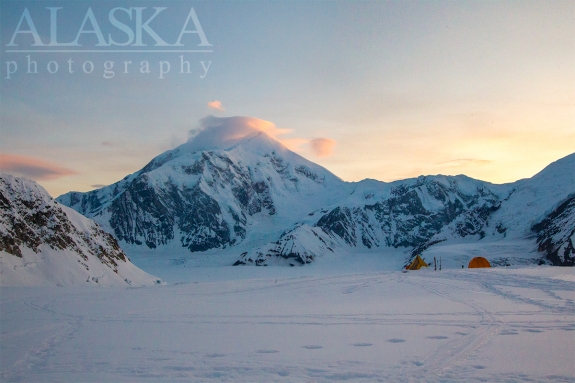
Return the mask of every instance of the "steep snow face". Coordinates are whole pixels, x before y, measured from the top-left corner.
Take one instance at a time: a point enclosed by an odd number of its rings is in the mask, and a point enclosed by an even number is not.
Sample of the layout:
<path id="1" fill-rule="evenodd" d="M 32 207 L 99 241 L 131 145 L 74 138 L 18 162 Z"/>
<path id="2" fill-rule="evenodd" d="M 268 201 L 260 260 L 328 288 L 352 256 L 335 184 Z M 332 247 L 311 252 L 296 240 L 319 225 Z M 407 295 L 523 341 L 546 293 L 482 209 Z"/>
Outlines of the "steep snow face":
<path id="1" fill-rule="evenodd" d="M 524 236 L 530 232 L 531 227 L 539 222 L 556 209 L 558 205 L 565 201 L 571 194 L 575 193 L 575 153 L 551 163 L 540 172 L 531 178 L 518 181 L 513 184 L 513 192 L 502 204 L 501 209 L 492 215 L 495 223 L 505 229 L 508 237 L 519 237 Z"/>
<path id="2" fill-rule="evenodd" d="M 266 124 L 247 118 L 220 119 L 213 117 L 203 121 L 204 129 L 186 143 L 155 158 L 141 170 L 108 187 L 87 193 L 72 192 L 59 197 L 58 201 L 97 221 L 120 240 L 130 244 L 146 244 L 150 249 L 176 241 L 191 251 L 203 251 L 214 248 L 223 248 L 240 244 L 248 235 L 252 242 L 263 244 L 280 235 L 284 229 L 294 224 L 299 218 L 323 206 L 330 205 L 348 193 L 351 187 L 325 169 L 290 151 L 265 131 Z"/>
<path id="3" fill-rule="evenodd" d="M 208 118 L 201 120 L 201 127 L 188 142 L 155 158 L 141 170 L 108 187 L 86 193 L 71 192 L 58 198 L 60 202 L 95 220 L 125 244 L 170 249 L 176 244 L 193 252 L 227 249 L 236 256 L 236 264 L 306 264 L 340 249 L 365 251 L 385 247 L 403 249 L 412 256 L 440 243 L 451 243 L 535 238 L 532 227 L 546 218 L 575 190 L 575 154 L 553 163 L 533 178 L 503 185 L 496 185 L 462 176 L 426 176 L 389 183 L 372 180 L 350 183 L 343 181 L 325 169 L 290 151 L 271 135 L 278 129 L 269 122 L 246 117 Z M 541 249 L 557 249 L 556 243 L 567 243 L 553 234 L 553 246 L 541 245 Z M 571 226 L 572 210 L 568 209 L 562 222 Z"/>
<path id="4" fill-rule="evenodd" d="M 94 222 L 72 210 L 55 202 L 44 189 L 32 181 L 3 174 L 0 178 L 0 285 L 95 285 L 105 286 L 120 285 L 150 285 L 162 282 L 137 268 L 129 261 L 112 236 L 104 231 Z"/>

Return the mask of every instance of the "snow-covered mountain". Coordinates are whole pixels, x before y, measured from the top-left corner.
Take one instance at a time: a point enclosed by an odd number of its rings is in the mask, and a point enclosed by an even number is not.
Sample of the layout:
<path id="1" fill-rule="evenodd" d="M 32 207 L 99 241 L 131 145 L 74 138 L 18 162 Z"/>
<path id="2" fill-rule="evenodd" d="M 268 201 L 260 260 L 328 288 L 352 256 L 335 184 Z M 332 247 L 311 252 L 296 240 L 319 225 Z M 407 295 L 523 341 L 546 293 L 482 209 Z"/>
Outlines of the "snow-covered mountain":
<path id="1" fill-rule="evenodd" d="M 405 249 L 408 255 L 420 253 L 437 244 L 458 241 L 502 241 L 519 238 L 530 239 L 553 262 L 559 264 L 559 259 L 571 259 L 552 254 L 573 247 L 573 208 L 556 211 L 575 191 L 575 154 L 553 163 L 533 178 L 508 184 L 497 185 L 463 176 L 426 176 L 388 183 L 372 180 L 353 183 L 343 181 L 325 169 L 292 152 L 268 134 L 261 120 L 244 117 L 219 118 L 210 117 L 202 120 L 202 130 L 186 143 L 155 158 L 141 170 L 112 185 L 86 193 L 71 192 L 59 197 L 58 201 L 97 221 L 123 243 L 151 248 L 183 247 L 194 253 L 218 248 L 238 255 L 236 264 L 268 265 L 272 262 L 292 265 L 308 263 L 343 249 L 370 251 L 389 247 Z"/>
<path id="2" fill-rule="evenodd" d="M 190 141 L 155 158 L 141 170 L 108 187 L 86 193 L 71 192 L 59 197 L 58 201 L 97 221 L 125 243 L 143 245 L 153 248 L 176 241 L 193 252 L 217 248 L 225 248 L 247 242 L 262 245 L 277 238 L 286 228 L 292 226 L 301 216 L 341 199 L 347 192 L 350 186 L 325 169 L 290 151 L 275 139 L 258 128 L 251 119 L 242 117 L 219 119 L 214 117 L 204 122 L 210 126 Z"/>
<path id="3" fill-rule="evenodd" d="M 57 286 L 77 285 L 124 286 L 132 285 L 137 286 L 159 284 L 161 281 L 139 269 L 130 262 L 112 235 L 102 230 L 96 223 L 73 210 L 55 202 L 42 187 L 32 181 L 7 175 L 0 175 L 0 285 Z"/>

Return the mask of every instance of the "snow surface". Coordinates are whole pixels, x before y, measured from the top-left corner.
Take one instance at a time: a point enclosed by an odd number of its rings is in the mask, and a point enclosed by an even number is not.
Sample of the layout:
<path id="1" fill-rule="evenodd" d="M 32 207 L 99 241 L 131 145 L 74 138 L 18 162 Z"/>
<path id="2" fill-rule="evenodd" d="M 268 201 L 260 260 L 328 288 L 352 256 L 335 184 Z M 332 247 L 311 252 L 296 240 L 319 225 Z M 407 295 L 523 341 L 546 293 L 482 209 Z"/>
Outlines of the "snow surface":
<path id="1" fill-rule="evenodd" d="M 531 178 L 514 182 L 515 190 L 509 198 L 493 216 L 493 221 L 501 221 L 508 230 L 507 235 L 517 237 L 524 235 L 523 231 L 525 227 L 529 228 L 543 219 L 546 215 L 550 213 L 562 202 L 575 192 L 575 152 L 550 164 L 540 172 Z"/>
<path id="2" fill-rule="evenodd" d="M 182 247 L 199 254 L 196 260 L 211 256 L 216 249 L 223 259 L 232 252 L 227 264 L 264 265 L 281 264 L 286 266 L 316 262 L 321 258 L 332 259 L 335 253 L 361 252 L 369 248 L 373 254 L 387 253 L 393 247 L 402 247 L 410 258 L 416 253 L 438 258 L 445 254 L 461 263 L 472 254 L 488 257 L 504 248 L 507 254 L 494 260 L 501 264 L 519 265 L 537 262 L 546 256 L 554 261 L 536 241 L 533 225 L 539 223 L 575 192 L 575 153 L 554 162 L 532 178 L 506 184 L 497 185 L 464 176 L 425 176 L 387 183 L 368 179 L 358 182 L 345 182 L 327 170 L 289 150 L 269 133 L 279 130 L 270 122 L 248 117 L 221 118 L 210 116 L 200 121 L 200 127 L 185 144 L 157 156 L 141 170 L 112 185 L 86 193 L 71 192 L 59 197 L 58 201 L 95 220 L 109 233 L 113 233 L 131 257 L 150 253 L 145 247 L 152 248 L 158 258 L 174 253 L 180 257 Z M 553 223 L 565 229 L 553 237 L 554 249 L 569 246 L 572 218 L 566 213 L 566 224 Z M 557 260 L 569 264 L 570 260 L 559 256 Z M 126 249 L 137 243 L 141 249 Z"/>
<path id="3" fill-rule="evenodd" d="M 373 260 L 366 263 L 349 261 L 331 269 L 314 264 L 298 268 L 273 267 L 245 268 L 219 267 L 190 267 L 189 282 L 156 287 L 106 289 L 5 287 L 0 289 L 1 334 L 0 380 L 4 382 L 102 382 L 107 381 L 140 382 L 328 382 L 336 381 L 371 382 L 524 382 L 572 382 L 575 378 L 575 269 L 543 266 L 465 270 L 380 271 Z"/>
<path id="4" fill-rule="evenodd" d="M 7 175 L 0 175 L 0 195 L 3 199 L 4 207 L 10 214 L 3 214 L 0 220 L 0 234 L 10 239 L 24 230 L 17 222 L 25 222 L 26 228 L 38 233 L 38 247 L 32 250 L 25 242 L 20 244 L 21 257 L 0 249 L 0 286 L 97 286 L 102 287 L 131 285 L 136 286 L 160 284 L 160 280 L 136 267 L 123 256 L 123 251 L 113 247 L 115 240 L 103 232 L 95 222 L 72 209 L 55 202 L 44 188 L 32 181 Z M 70 242 L 65 246 L 57 246 L 46 239 L 63 233 Z M 35 218 L 35 214 L 44 214 L 49 216 L 49 227 L 39 224 Z"/>
<path id="5" fill-rule="evenodd" d="M 46 245 L 41 245 L 38 254 L 28 248 L 22 248 L 22 258 L 16 257 L 5 252 L 0 252 L 0 286 L 86 286 L 105 287 L 129 285 L 137 286 L 161 284 L 161 280 L 152 275 L 146 273 L 129 262 L 118 262 L 117 273 L 105 265 L 94 256 L 80 262 L 77 253 L 68 249 L 60 250 L 55 250 Z"/>

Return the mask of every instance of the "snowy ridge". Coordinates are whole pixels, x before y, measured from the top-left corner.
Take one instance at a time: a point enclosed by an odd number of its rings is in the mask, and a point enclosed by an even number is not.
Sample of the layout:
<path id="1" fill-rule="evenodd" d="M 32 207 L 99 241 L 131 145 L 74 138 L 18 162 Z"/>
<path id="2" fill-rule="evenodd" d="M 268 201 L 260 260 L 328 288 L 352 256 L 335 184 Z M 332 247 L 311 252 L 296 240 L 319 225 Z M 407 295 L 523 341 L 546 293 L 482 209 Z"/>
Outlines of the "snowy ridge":
<path id="1" fill-rule="evenodd" d="M 493 220 L 505 227 L 509 236 L 522 236 L 531 229 L 532 225 L 536 224 L 548 216 L 575 191 L 575 154 L 571 154 L 550 164 L 537 174 L 529 179 L 520 180 L 512 184 L 514 191 L 502 204 L 501 209 L 493 215 Z"/>
<path id="2" fill-rule="evenodd" d="M 96 223 L 73 210 L 55 202 L 43 188 L 32 181 L 7 175 L 1 175 L 0 183 L 0 285 L 24 285 L 47 286 L 90 285 L 107 286 L 150 285 L 161 283 L 158 279 L 140 270 L 130 262 L 113 237 L 101 229 Z"/>
<path id="3" fill-rule="evenodd" d="M 439 244 L 483 242 L 530 239 L 534 250 L 539 248 L 550 261 L 557 263 L 559 258 L 551 254 L 565 243 L 564 239 L 554 239 L 552 247 L 535 244 L 532 227 L 541 222 L 575 191 L 575 153 L 548 166 L 533 178 L 502 185 L 497 185 L 463 176 L 426 176 L 388 183 L 372 180 L 351 183 L 343 181 L 325 169 L 292 152 L 267 133 L 266 122 L 245 117 L 217 118 L 202 119 L 203 129 L 186 143 L 155 158 L 141 170 L 108 187 L 85 193 L 71 192 L 59 197 L 58 201 L 95 220 L 123 243 L 152 249 L 179 246 L 196 253 L 219 249 L 236 256 L 230 263 L 253 265 L 284 264 L 305 264 L 336 252 L 387 248 L 404 249 L 407 258 Z M 573 210 L 567 209 L 563 222 L 573 229 Z"/>
<path id="4" fill-rule="evenodd" d="M 450 236 L 463 237 L 474 235 L 485 235 L 482 231 L 487 219 L 488 213 L 498 209 L 503 198 L 509 194 L 510 188 L 505 185 L 495 185 L 461 176 L 450 177 L 444 176 L 427 176 L 395 183 L 383 197 L 376 198 L 372 192 L 363 193 L 364 202 L 346 201 L 320 218 L 316 225 L 328 232 L 333 233 L 344 239 L 346 243 L 352 246 L 363 246 L 368 248 L 384 246 L 416 248 L 419 252 L 430 242 L 437 241 L 442 232 L 448 232 Z"/>
<path id="5" fill-rule="evenodd" d="M 240 259 L 234 265 L 241 265 L 252 264 L 258 266 L 271 264 L 288 264 L 292 267 L 299 264 L 307 264 L 313 262 L 316 257 L 324 256 L 327 254 L 333 254 L 335 250 L 341 246 L 335 237 L 328 234 L 322 229 L 318 227 L 311 227 L 306 224 L 301 225 L 301 226 L 282 234 L 279 240 L 265 245 L 257 249 L 245 252 L 240 255 Z"/>
<path id="6" fill-rule="evenodd" d="M 308 213 L 342 198 L 350 190 L 350 186 L 323 168 L 290 151 L 266 132 L 246 129 L 246 134 L 242 139 L 231 140 L 228 145 L 195 152 L 196 140 L 203 137 L 201 133 L 191 141 L 157 157 L 141 170 L 119 182 L 105 188 L 86 193 L 71 192 L 59 197 L 58 201 L 97 221 L 121 241 L 130 244 L 144 244 L 151 249 L 176 241 L 193 252 L 238 245 L 248 237 L 261 245 L 278 236 Z M 267 228 L 255 239 L 249 227 L 260 227 L 263 221 Z"/>

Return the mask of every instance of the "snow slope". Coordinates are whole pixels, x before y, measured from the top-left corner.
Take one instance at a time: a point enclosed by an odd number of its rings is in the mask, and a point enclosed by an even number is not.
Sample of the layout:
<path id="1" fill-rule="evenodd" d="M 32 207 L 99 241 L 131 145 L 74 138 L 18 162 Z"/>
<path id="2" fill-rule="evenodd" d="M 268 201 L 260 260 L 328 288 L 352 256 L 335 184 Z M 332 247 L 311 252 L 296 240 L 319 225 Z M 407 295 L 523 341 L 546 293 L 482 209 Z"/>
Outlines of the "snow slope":
<path id="1" fill-rule="evenodd" d="M 69 192 L 56 200 L 95 220 L 124 243 L 142 245 L 153 248 L 175 242 L 193 252 L 234 246 L 246 241 L 250 246 L 261 245 L 277 238 L 285 228 L 293 225 L 300 218 L 324 205 L 333 203 L 347 193 L 348 185 L 325 169 L 288 150 L 278 141 L 259 128 L 252 119 L 240 117 L 214 118 L 205 122 L 208 126 L 190 141 L 157 157 L 141 170 L 110 186 L 87 193 Z"/>
<path id="2" fill-rule="evenodd" d="M 542 257 L 555 264 L 570 265 L 571 255 L 574 211 L 568 208 L 554 225 L 568 225 L 566 234 L 557 234 L 557 230 L 538 231 L 535 227 L 575 193 L 575 153 L 555 162 L 532 178 L 502 185 L 497 185 L 463 176 L 425 176 L 388 183 L 372 180 L 353 183 L 343 181 L 325 169 L 292 152 L 269 134 L 275 127 L 269 122 L 247 117 L 209 118 L 201 121 L 202 129 L 186 143 L 155 158 L 141 170 L 112 185 L 86 193 L 71 192 L 59 197 L 58 201 L 95 220 L 134 254 L 156 248 L 158 256 L 186 251 L 207 254 L 217 250 L 229 255 L 228 264 L 265 266 L 273 264 L 292 265 L 308 264 L 324 257 L 367 250 L 377 253 L 399 248 L 404 250 L 404 263 L 417 254 L 436 251 L 439 247 L 466 244 L 473 246 L 502 241 L 529 243 L 519 258 L 511 254 L 504 263 L 528 257 L 535 263 Z"/>
<path id="3" fill-rule="evenodd" d="M 421 382 L 570 382 L 575 381 L 575 269 L 543 266 L 517 269 L 512 268 L 407 272 L 383 272 L 372 264 L 349 272 L 342 267 L 329 271 L 314 264 L 300 268 L 197 268 L 200 282 L 139 289 L 104 289 L 2 288 L 0 298 L 1 325 L 0 360 L 0 380 L 4 382 L 107 382 L 118 381 L 141 382 Z M 351 268 L 362 266 L 360 262 L 349 262 Z M 234 269 L 234 275 L 230 277 L 226 269 Z"/>
<path id="4" fill-rule="evenodd" d="M 97 224 L 73 210 L 55 202 L 43 188 L 32 181 L 7 175 L 0 175 L 0 285 L 51 286 L 91 285 L 106 286 L 152 285 L 162 282 L 139 269 L 130 262 L 113 237 L 101 229 Z"/>

